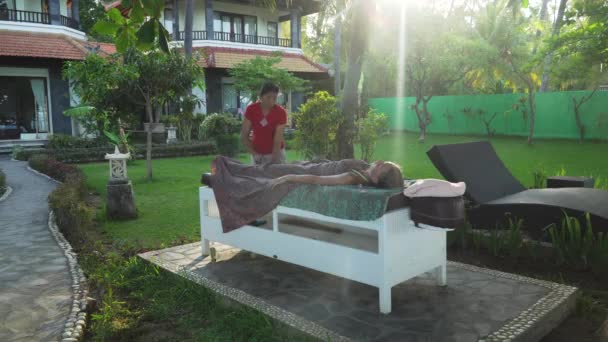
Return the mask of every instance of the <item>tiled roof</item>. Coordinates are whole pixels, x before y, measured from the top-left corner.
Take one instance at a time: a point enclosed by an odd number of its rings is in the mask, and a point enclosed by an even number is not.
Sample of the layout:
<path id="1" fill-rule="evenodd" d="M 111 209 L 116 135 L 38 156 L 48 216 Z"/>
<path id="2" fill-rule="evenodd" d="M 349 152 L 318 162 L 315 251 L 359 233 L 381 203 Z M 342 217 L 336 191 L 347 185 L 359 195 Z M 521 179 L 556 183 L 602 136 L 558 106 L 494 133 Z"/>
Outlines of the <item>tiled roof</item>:
<path id="1" fill-rule="evenodd" d="M 116 50 L 113 44 L 92 42 L 74 39 L 70 37 L 59 34 L 55 34 L 28 32 L 20 32 L 0 30 L 0 56 L 30 57 L 69 60 L 80 60 L 84 59 L 90 50 L 98 47 L 102 54 L 107 55 L 114 53 Z"/>
<path id="2" fill-rule="evenodd" d="M 267 57 L 272 55 L 270 51 L 253 50 L 230 48 L 204 47 L 206 48 L 195 48 L 201 55 L 200 65 L 206 68 L 230 68 L 237 64 L 255 57 L 256 56 Z M 292 72 L 315 73 L 327 73 L 327 69 L 320 65 L 313 62 L 304 56 L 299 54 L 287 53 L 283 53 L 281 61 L 276 66 Z"/>
<path id="3" fill-rule="evenodd" d="M 36 57 L 43 58 L 49 58 L 71 60 L 78 60 L 83 59 L 86 54 L 86 49 L 74 39 L 60 34 L 46 34 L 26 32 L 0 31 L 0 56 Z"/>

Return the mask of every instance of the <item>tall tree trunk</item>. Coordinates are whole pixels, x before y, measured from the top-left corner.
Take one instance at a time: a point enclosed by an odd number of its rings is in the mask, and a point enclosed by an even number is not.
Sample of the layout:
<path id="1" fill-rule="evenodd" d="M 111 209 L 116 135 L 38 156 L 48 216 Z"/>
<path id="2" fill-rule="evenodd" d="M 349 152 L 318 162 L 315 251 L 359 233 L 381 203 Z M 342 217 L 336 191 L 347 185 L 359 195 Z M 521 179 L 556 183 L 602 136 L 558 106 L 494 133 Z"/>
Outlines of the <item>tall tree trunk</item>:
<path id="1" fill-rule="evenodd" d="M 192 53 L 193 29 L 193 6 L 194 0 L 186 0 L 185 17 L 185 33 L 184 52 L 187 57 L 191 57 Z"/>
<path id="2" fill-rule="evenodd" d="M 338 14 L 335 21 L 334 40 L 334 71 L 335 69 L 334 78 L 334 92 L 336 97 L 340 96 L 341 84 L 340 62 L 341 58 L 341 32 L 342 20 Z"/>
<path id="3" fill-rule="evenodd" d="M 579 133 L 579 143 L 582 143 L 584 139 L 585 129 L 584 125 L 581 119 L 580 112 L 580 107 L 582 104 L 582 100 L 581 102 L 577 102 L 576 97 L 573 97 L 572 100 L 573 100 L 574 108 L 575 119 Z"/>
<path id="4" fill-rule="evenodd" d="M 358 107 L 358 87 L 360 79 L 364 54 L 367 46 L 368 37 L 369 17 L 373 15 L 375 3 L 365 0 L 353 0 L 352 10 L 353 10 L 352 24 L 350 32 L 350 47 L 348 57 L 348 65 L 342 95 L 342 103 L 341 107 L 344 118 L 344 123 L 338 133 L 338 158 L 343 159 L 347 159 L 354 158 L 354 150 L 353 143 L 355 131 L 354 122 L 354 117 Z"/>
<path id="5" fill-rule="evenodd" d="M 548 10 L 547 12 L 548 2 L 550 0 L 543 0 L 542 6 L 539 14 L 539 18 L 542 22 L 543 21 L 547 20 L 547 16 Z M 533 54 L 535 54 L 538 48 L 539 42 L 542 32 L 540 29 L 537 29 L 536 34 L 537 41 L 534 46 L 532 53 Z"/>
<path id="6" fill-rule="evenodd" d="M 598 88 L 599 87 L 595 87 L 591 94 L 584 96 L 579 99 L 575 98 L 577 97 L 573 95 L 572 99 L 574 107 L 575 120 L 579 131 L 579 141 L 581 144 L 584 140 L 584 137 L 586 129 L 582 120 L 581 116 L 580 109 L 584 103 L 590 100 L 594 95 Z"/>
<path id="7" fill-rule="evenodd" d="M 153 180 L 152 179 L 152 127 L 154 124 L 154 116 L 152 106 L 150 102 L 146 100 L 146 111 L 148 118 L 148 126 L 146 134 L 146 157 L 147 179 L 149 181 Z"/>
<path id="8" fill-rule="evenodd" d="M 550 76 L 550 72 L 552 61 L 552 55 L 551 53 L 547 55 L 544 61 L 544 68 L 540 90 L 538 91 L 542 92 L 546 92 L 549 86 Z M 563 22 L 563 19 L 567 3 L 568 0 L 560 0 L 560 4 L 558 10 L 557 16 L 553 26 L 552 37 L 558 36 Z"/>
<path id="9" fill-rule="evenodd" d="M 531 145 L 533 141 L 533 137 L 535 126 L 535 93 L 534 86 L 535 85 L 531 84 L 528 86 L 529 90 L 529 94 L 528 98 L 530 110 L 530 115 L 529 117 L 530 123 L 528 139 L 528 144 Z"/>
<path id="10" fill-rule="evenodd" d="M 416 111 L 419 122 L 420 134 L 419 138 L 419 142 L 424 142 L 426 138 L 427 128 L 431 121 L 431 114 L 428 110 L 428 103 L 433 96 L 432 95 L 427 97 L 421 95 L 420 99 L 416 98 Z M 420 103 L 422 103 L 422 108 L 420 108 Z"/>

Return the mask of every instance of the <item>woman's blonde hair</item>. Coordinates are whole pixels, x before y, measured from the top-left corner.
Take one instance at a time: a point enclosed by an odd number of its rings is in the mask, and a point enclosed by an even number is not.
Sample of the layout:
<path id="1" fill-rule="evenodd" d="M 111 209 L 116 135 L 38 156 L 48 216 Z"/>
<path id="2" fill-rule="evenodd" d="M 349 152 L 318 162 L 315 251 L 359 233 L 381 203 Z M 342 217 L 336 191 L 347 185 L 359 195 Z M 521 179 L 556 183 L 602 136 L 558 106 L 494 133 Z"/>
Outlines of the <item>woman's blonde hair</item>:
<path id="1" fill-rule="evenodd" d="M 378 181 L 376 185 L 379 188 L 394 188 L 403 187 L 404 182 L 402 173 L 401 168 L 397 164 L 390 162 L 385 162 L 384 165 L 388 165 L 383 168 L 382 172 L 379 176 Z"/>

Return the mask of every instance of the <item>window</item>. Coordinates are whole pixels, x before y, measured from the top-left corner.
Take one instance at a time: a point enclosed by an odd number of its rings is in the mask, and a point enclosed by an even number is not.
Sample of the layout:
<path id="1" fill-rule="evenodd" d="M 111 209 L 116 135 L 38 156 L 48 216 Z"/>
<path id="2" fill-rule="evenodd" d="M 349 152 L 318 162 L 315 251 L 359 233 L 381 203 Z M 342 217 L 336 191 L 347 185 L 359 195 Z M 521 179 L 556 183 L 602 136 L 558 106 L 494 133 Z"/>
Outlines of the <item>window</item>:
<path id="1" fill-rule="evenodd" d="M 215 33 L 216 32 L 222 32 L 221 17 L 219 13 L 218 12 L 214 12 L 214 19 L 213 24 Z"/>
<path id="2" fill-rule="evenodd" d="M 49 5 L 48 0 L 41 0 L 41 11 L 44 13 L 49 13 Z"/>
<path id="3" fill-rule="evenodd" d="M 277 38 L 278 38 L 278 24 L 275 22 L 268 22 L 268 26 L 267 29 L 268 33 L 268 37 Z"/>
<path id="4" fill-rule="evenodd" d="M 257 17 L 247 16 L 245 16 L 245 35 L 257 36 Z"/>
<path id="5" fill-rule="evenodd" d="M 72 0 L 67 0 L 66 5 L 67 11 L 67 15 L 69 18 L 73 18 L 73 11 L 72 4 Z"/>
<path id="6" fill-rule="evenodd" d="M 255 40 L 255 36 L 257 35 L 257 17 L 220 12 L 214 12 L 214 23 L 215 39 L 226 41 L 233 41 L 248 42 L 251 40 Z"/>

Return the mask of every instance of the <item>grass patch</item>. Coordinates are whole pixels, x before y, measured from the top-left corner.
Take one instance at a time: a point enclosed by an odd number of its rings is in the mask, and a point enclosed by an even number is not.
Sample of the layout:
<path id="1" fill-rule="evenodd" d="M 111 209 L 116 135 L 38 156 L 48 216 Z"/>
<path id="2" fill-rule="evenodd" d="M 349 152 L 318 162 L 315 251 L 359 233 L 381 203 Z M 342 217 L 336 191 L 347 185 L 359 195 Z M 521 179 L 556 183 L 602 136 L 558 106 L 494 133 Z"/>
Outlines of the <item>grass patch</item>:
<path id="1" fill-rule="evenodd" d="M 139 219 L 132 221 L 106 221 L 103 213 L 97 218 L 102 221 L 104 230 L 116 239 L 131 241 L 148 249 L 155 249 L 169 246 L 172 241 L 179 240 L 186 242 L 199 240 L 199 223 L 198 190 L 201 173 L 210 170 L 211 156 L 153 160 L 154 181 L 148 183 L 145 178 L 145 161 L 135 161 L 129 165 L 128 174 L 133 183 L 136 203 L 140 213 Z M 596 175 L 605 179 L 608 175 L 608 158 L 604 158 L 607 143 L 586 142 L 581 144 L 564 140 L 538 140 L 532 147 L 526 144 L 525 139 L 517 138 L 494 138 L 492 142 L 499 155 L 509 169 L 525 186 L 533 186 L 533 171 L 541 167 L 551 175 L 565 169 L 569 175 Z M 432 145 L 474 141 L 485 138 L 435 135 L 428 137 L 426 143 L 418 143 L 416 134 L 398 133 L 382 138 L 377 145 L 374 158 L 394 161 L 402 165 L 406 178 L 442 178 L 427 157 L 426 152 Z M 105 188 L 108 177 L 108 168 L 107 163 L 80 165 L 87 176 L 87 185 L 105 197 Z M 288 151 L 286 158 L 290 161 L 299 160 L 298 155 L 293 151 Z M 249 156 L 240 154 L 240 160 L 248 162 Z"/>
<path id="2" fill-rule="evenodd" d="M 207 289 L 178 275 L 167 272 L 134 256 L 129 258 L 113 253 L 96 254 L 89 254 L 81 261 L 92 282 L 99 285 L 98 289 L 102 304 L 92 316 L 92 323 L 88 338 L 92 340 L 105 341 L 260 341 L 311 341 L 313 340 L 287 327 L 252 309 L 239 305 L 233 305 Z"/>

